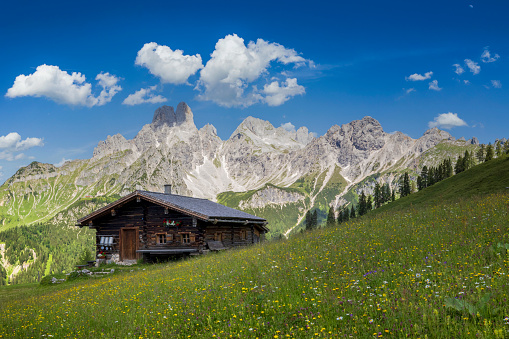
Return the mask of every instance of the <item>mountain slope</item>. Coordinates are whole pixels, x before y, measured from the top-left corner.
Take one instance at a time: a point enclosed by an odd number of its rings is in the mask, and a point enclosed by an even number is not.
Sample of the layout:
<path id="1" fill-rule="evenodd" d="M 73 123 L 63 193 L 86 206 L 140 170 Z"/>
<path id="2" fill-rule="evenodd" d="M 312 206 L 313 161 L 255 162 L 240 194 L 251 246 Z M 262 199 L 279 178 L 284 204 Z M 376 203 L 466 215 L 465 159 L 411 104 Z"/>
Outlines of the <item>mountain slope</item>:
<path id="1" fill-rule="evenodd" d="M 319 208 L 323 217 L 330 205 L 337 207 L 354 201 L 360 189 L 370 189 L 371 177 L 388 183 L 394 188 L 400 174 L 405 170 L 418 171 L 423 164 L 432 164 L 446 157 L 477 148 L 471 142 L 457 141 L 446 132 L 433 128 L 416 140 L 398 132 L 391 134 L 384 132 L 379 122 L 370 116 L 339 126 L 332 126 L 325 135 L 316 138 L 304 127 L 291 131 L 275 127 L 268 122 L 251 117 L 246 118 L 225 142 L 220 139 L 214 126 L 207 125 L 200 129 L 195 126 L 191 109 L 183 102 L 176 107 L 162 106 L 156 110 L 151 123 L 144 126 L 131 141 L 118 134 L 108 137 L 96 147 L 91 159 L 69 161 L 61 167 L 35 162 L 20 170 L 0 187 L 0 230 L 17 225 L 49 221 L 72 225 L 79 214 L 101 206 L 104 202 L 95 203 L 91 198 L 122 196 L 136 189 L 160 191 L 164 184 L 172 184 L 174 193 L 215 200 L 265 216 L 271 223 L 270 228 L 275 235 L 286 232 L 296 226 L 309 208 Z M 244 200 L 245 192 L 256 192 L 255 197 L 255 202 Z M 294 187 L 301 195 L 287 194 Z M 239 204 L 230 204 L 231 199 L 239 200 Z"/>

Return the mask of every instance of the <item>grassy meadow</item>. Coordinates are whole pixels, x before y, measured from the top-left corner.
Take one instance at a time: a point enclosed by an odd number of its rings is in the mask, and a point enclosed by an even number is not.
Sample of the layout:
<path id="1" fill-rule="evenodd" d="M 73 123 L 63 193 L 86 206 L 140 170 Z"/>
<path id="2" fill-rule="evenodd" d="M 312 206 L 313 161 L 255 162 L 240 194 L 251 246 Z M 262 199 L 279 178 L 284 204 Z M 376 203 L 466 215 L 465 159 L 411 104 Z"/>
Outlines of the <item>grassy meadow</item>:
<path id="1" fill-rule="evenodd" d="M 48 286 L 10 286 L 0 289 L 0 338 L 6 338 L 322 338 L 347 337 L 363 338 L 378 337 L 443 338 L 509 338 L 509 255 L 498 244 L 509 244 L 509 193 L 498 193 L 435 205 L 376 213 L 336 226 L 302 234 L 289 239 L 187 260 L 149 266 L 140 266 L 100 278 L 92 278 Z"/>

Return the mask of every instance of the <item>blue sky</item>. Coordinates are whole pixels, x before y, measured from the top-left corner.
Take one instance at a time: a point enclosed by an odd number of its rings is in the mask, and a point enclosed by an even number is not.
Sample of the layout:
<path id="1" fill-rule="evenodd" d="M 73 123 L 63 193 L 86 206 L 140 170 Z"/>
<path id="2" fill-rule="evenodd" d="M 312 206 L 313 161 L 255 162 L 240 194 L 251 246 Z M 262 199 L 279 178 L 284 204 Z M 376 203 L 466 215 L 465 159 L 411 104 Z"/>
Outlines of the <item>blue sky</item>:
<path id="1" fill-rule="evenodd" d="M 275 126 L 290 123 L 296 127 L 304 126 L 321 136 L 334 124 L 343 124 L 369 115 L 379 120 L 386 132 L 401 131 L 416 139 L 432 126 L 443 128 L 457 138 L 477 136 L 484 144 L 509 135 L 509 67 L 508 22 L 509 5 L 507 1 L 454 0 L 448 1 L 366 1 L 258 1 L 252 4 L 244 2 L 188 2 L 18 1 L 5 3 L 0 14 L 0 90 L 3 94 L 0 98 L 0 181 L 6 180 L 20 167 L 36 161 L 58 164 L 64 159 L 90 158 L 96 143 L 117 132 L 132 139 L 143 125 L 151 122 L 154 109 L 164 104 L 175 106 L 183 100 L 192 108 L 197 128 L 211 122 L 221 138 L 226 140 L 244 118 L 251 115 L 269 121 Z"/>

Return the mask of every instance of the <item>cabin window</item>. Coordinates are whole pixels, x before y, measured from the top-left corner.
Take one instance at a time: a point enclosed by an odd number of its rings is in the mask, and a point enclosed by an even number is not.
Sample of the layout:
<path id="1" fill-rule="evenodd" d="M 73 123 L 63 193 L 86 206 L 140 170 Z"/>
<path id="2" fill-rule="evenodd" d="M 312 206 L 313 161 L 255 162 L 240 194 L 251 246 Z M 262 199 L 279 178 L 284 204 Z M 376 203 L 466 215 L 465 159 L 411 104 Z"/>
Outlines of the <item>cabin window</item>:
<path id="1" fill-rule="evenodd" d="M 222 233 L 220 232 L 215 232 L 214 236 L 214 240 L 217 241 L 222 241 Z"/>
<path id="2" fill-rule="evenodd" d="M 247 238 L 247 231 L 245 230 L 241 230 L 240 236 L 241 238 L 241 240 L 246 240 Z"/>
<path id="3" fill-rule="evenodd" d="M 173 241 L 173 234 L 167 234 L 167 239 L 166 237 L 167 242 L 169 242 Z"/>
<path id="4" fill-rule="evenodd" d="M 185 233 L 183 234 L 182 235 L 182 243 L 186 244 L 190 243 L 190 235 L 189 233 Z"/>
<path id="5" fill-rule="evenodd" d="M 157 234 L 156 236 L 157 240 L 157 244 L 165 244 L 167 239 L 166 236 L 166 234 Z"/>

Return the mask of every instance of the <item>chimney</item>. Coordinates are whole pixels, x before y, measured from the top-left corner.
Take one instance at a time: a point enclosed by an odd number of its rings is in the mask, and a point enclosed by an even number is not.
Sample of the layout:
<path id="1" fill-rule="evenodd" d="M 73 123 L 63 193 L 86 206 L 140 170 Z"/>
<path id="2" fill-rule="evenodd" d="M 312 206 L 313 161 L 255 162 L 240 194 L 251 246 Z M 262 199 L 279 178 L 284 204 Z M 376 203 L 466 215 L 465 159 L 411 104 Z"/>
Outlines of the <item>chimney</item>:
<path id="1" fill-rule="evenodd" d="M 168 185 L 164 185 L 164 194 L 172 194 L 171 191 L 171 189 L 172 185 L 166 184 Z"/>

